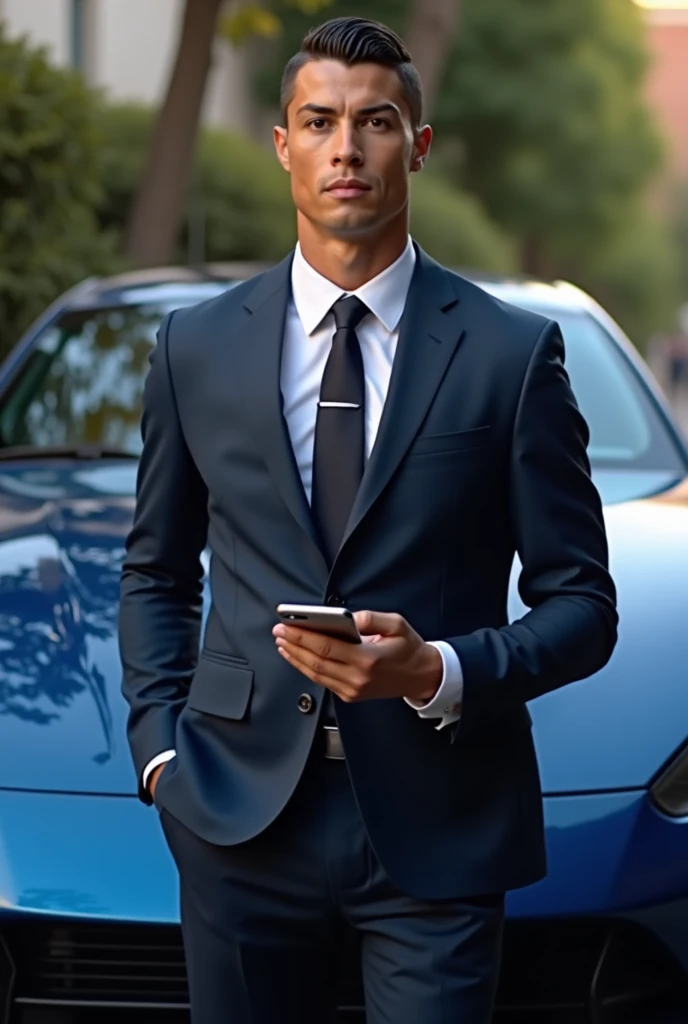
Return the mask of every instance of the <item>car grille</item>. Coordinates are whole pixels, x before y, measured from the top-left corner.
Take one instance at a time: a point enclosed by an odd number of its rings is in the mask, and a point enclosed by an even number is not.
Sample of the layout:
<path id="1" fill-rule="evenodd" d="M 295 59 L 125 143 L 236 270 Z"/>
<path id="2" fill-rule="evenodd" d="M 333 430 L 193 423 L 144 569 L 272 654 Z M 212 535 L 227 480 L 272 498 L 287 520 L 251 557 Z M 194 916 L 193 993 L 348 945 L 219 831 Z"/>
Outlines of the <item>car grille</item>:
<path id="1" fill-rule="evenodd" d="M 543 1014 L 549 1022 L 629 1022 L 634 1011 L 646 1005 L 656 1008 L 660 999 L 685 1000 L 683 975 L 661 944 L 642 928 L 620 921 L 570 921 L 525 923 L 507 922 L 499 995 L 497 1020 L 535 1022 Z M 0 929 L 11 963 L 0 961 L 0 1024 L 2 1024 L 3 987 L 12 1007 L 29 1005 L 145 1009 L 149 1020 L 155 1011 L 185 1010 L 188 998 L 180 931 L 177 927 L 13 920 L 4 921 Z M 342 978 L 339 1000 L 342 1009 L 360 1007 L 363 998 L 353 949 Z"/>
<path id="2" fill-rule="evenodd" d="M 14 1000 L 19 1002 L 36 1001 L 47 1003 L 85 1003 L 91 1005 L 129 1004 L 163 1008 L 171 1008 L 187 1005 L 188 996 L 180 931 L 174 927 L 42 923 L 3 929 L 16 969 Z"/>

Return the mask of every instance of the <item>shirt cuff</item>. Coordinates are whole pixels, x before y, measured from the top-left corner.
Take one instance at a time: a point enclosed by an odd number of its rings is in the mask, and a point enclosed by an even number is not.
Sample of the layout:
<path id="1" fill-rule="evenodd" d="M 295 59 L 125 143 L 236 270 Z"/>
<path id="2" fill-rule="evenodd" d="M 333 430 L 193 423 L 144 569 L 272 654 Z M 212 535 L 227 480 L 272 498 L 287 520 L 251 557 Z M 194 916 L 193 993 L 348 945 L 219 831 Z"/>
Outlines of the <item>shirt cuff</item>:
<path id="1" fill-rule="evenodd" d="M 142 775 L 142 787 L 145 791 L 147 788 L 147 783 L 150 776 L 154 769 L 170 760 L 176 756 L 176 752 L 174 749 L 170 749 L 157 754 L 146 766 Z"/>
<path id="2" fill-rule="evenodd" d="M 463 696 L 463 674 L 459 656 L 453 647 L 445 641 L 430 642 L 439 652 L 442 658 L 443 666 L 443 677 L 435 696 L 428 702 L 424 704 L 405 698 L 406 703 L 413 707 L 421 718 L 434 719 L 442 719 L 435 728 L 439 730 L 458 721 L 461 716 L 461 708 Z"/>

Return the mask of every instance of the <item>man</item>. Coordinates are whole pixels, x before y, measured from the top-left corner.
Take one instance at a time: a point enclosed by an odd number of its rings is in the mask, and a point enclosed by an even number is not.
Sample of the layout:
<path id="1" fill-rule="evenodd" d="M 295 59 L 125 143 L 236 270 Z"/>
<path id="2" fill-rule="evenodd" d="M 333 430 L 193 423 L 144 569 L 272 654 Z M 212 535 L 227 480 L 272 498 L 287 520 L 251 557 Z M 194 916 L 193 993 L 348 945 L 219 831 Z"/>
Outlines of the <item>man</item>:
<path id="1" fill-rule="evenodd" d="M 163 322 L 146 387 L 137 507 L 123 571 L 120 633 L 131 745 L 144 801 L 154 799 L 181 878 L 181 913 L 194 1024 L 317 1024 L 331 1017 L 342 928 L 359 937 L 368 1020 L 372 1024 L 487 1024 L 494 1000 L 506 890 L 532 883 L 545 873 L 541 796 L 526 701 L 601 669 L 615 645 L 617 618 L 600 502 L 589 475 L 586 427 L 569 388 L 560 331 L 553 321 L 505 305 L 432 261 L 408 237 L 409 178 L 427 158 L 432 131 L 421 123 L 421 87 L 408 53 L 393 32 L 363 19 L 345 17 L 311 32 L 284 72 L 284 125 L 275 129 L 277 155 L 290 176 L 298 223 L 298 248 L 280 266 L 202 305 L 174 313 Z M 276 623 L 280 601 L 352 608 L 364 642 L 358 646 Z M 515 551 L 521 558 L 520 592 L 531 610 L 517 623 L 507 624 L 507 586 Z M 202 639 L 202 550 L 209 545 L 212 604 Z"/>

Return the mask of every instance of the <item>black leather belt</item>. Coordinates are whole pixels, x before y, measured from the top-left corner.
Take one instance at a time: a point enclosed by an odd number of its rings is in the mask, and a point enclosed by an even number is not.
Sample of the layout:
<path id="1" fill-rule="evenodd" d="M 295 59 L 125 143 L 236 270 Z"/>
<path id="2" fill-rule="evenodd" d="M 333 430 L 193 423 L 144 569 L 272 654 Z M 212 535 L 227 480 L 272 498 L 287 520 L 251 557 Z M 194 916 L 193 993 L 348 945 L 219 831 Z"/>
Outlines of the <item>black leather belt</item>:
<path id="1" fill-rule="evenodd" d="M 339 730 L 336 726 L 324 725 L 325 747 L 325 757 L 329 759 L 341 760 L 345 759 L 344 751 Z"/>

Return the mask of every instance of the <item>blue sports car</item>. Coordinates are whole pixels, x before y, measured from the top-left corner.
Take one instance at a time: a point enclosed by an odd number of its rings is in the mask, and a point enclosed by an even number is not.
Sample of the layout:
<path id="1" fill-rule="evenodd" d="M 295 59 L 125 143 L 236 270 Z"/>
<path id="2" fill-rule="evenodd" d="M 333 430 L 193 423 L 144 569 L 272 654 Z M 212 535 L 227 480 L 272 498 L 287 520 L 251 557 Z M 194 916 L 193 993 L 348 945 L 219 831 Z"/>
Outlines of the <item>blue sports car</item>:
<path id="1" fill-rule="evenodd" d="M 36 323 L 0 369 L 0 1024 L 48 1024 L 125 1019 L 183 1021 L 186 996 L 175 871 L 154 810 L 141 804 L 127 745 L 116 632 L 120 566 L 134 505 L 142 389 L 157 326 L 167 310 L 205 299 L 245 278 L 256 267 L 218 266 L 202 273 L 185 269 L 158 270 L 84 283 L 65 295 Z M 614 322 L 589 297 L 568 284 L 476 279 L 494 295 L 559 320 L 565 337 L 570 378 L 591 430 L 590 459 L 605 506 L 613 574 L 619 590 L 620 635 L 611 663 L 597 675 L 536 700 L 531 707 L 545 798 L 549 876 L 535 886 L 510 894 L 497 1018 L 504 1021 L 659 1022 L 662 1005 L 686 1021 L 688 964 L 688 451 L 648 370 Z M 340 980 L 342 1016 L 361 1004 L 354 948 Z M 521 616 L 514 566 L 510 615 Z"/>

